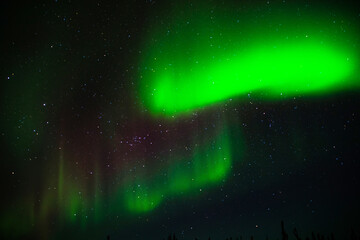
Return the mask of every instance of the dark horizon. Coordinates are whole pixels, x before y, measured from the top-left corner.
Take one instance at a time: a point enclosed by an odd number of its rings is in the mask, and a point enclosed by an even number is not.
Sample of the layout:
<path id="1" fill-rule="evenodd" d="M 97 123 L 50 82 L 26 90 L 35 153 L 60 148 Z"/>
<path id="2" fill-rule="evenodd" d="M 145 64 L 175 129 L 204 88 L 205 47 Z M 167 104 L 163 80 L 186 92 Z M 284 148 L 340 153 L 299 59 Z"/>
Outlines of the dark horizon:
<path id="1" fill-rule="evenodd" d="M 288 240 L 290 234 L 290 239 L 296 238 L 294 239 L 298 240 L 302 240 L 300 239 L 309 240 L 323 240 L 328 239 L 326 240 L 345 239 L 356 240 L 360 239 L 360 233 L 352 228 L 350 233 L 349 231 L 348 236 L 338 236 L 338 238 L 337 239 L 333 233 L 323 234 L 312 231 L 310 236 L 305 236 L 296 228 L 294 228 L 289 234 L 286 230 L 286 229 L 285 225 L 283 221 L 281 221 L 281 236 L 280 238 L 276 238 L 274 239 Z M 235 238 L 231 237 L 222 238 L 222 239 L 227 240 L 243 240 L 248 239 L 250 238 L 244 238 L 240 235 L 241 236 L 233 237 Z M 178 240 L 177 235 L 174 233 L 168 235 L 167 240 Z M 108 235 L 106 239 L 111 240 L 110 235 Z M 269 240 L 269 236 L 267 234 L 265 240 Z M 209 236 L 206 240 L 210 240 L 213 239 Z M 195 237 L 192 239 L 199 240 L 201 240 L 199 238 Z M 250 239 L 253 240 L 254 240 L 254 238 L 251 234 Z M 165 238 L 162 239 L 165 240 Z"/>

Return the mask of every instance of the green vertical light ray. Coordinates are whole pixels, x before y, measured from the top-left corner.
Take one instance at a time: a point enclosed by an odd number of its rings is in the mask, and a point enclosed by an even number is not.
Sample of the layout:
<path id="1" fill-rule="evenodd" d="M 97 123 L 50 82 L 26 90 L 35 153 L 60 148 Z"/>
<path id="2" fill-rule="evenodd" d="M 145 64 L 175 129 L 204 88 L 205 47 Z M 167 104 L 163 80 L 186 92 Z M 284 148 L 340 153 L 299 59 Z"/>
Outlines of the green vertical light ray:
<path id="1" fill-rule="evenodd" d="M 95 194 L 94 199 L 94 219 L 95 223 L 99 223 L 102 220 L 103 216 L 103 209 L 102 205 L 103 201 L 101 189 L 100 174 L 99 168 L 96 162 L 95 171 L 95 179 L 94 190 Z"/>
<path id="2" fill-rule="evenodd" d="M 205 163 L 198 162 L 200 161 L 195 162 L 196 166 L 195 167 L 196 172 L 195 175 L 199 177 L 199 183 L 202 184 L 209 182 L 210 183 L 217 182 L 225 178 L 229 172 L 231 167 L 232 162 L 231 155 L 230 144 L 229 140 L 227 136 L 222 135 L 211 147 L 212 148 L 210 151 L 206 151 Z"/>
<path id="3" fill-rule="evenodd" d="M 68 207 L 67 212 L 68 213 L 67 215 L 69 220 L 74 223 L 75 222 L 79 219 L 81 214 L 81 197 L 79 193 L 80 192 L 76 192 L 75 187 L 68 192 L 68 197 L 66 205 Z"/>
<path id="4" fill-rule="evenodd" d="M 208 188 L 213 185 L 226 178 L 230 171 L 232 162 L 229 138 L 227 131 L 223 131 L 209 144 L 199 147 L 199 150 L 195 150 L 191 159 L 180 159 L 168 167 L 166 174 L 153 177 L 149 179 L 138 179 L 126 188 L 125 193 L 125 206 L 130 212 L 135 213 L 149 212 L 154 209 L 163 201 L 163 197 L 168 196 L 172 196 L 185 194 L 189 194 L 194 191 L 199 191 L 199 188 Z"/>
<path id="5" fill-rule="evenodd" d="M 227 134 L 223 133 L 212 142 L 205 147 L 202 147 L 194 152 L 191 160 L 187 161 L 181 161 L 170 168 L 168 175 L 168 192 L 175 194 L 181 192 L 204 187 L 217 182 L 225 178 L 230 170 L 230 168 L 232 163 L 231 158 L 230 145 Z"/>
<path id="6" fill-rule="evenodd" d="M 64 185 L 64 165 L 63 152 L 61 152 L 59 158 L 59 163 L 58 180 L 58 195 L 59 205 L 61 205 L 63 199 Z"/>

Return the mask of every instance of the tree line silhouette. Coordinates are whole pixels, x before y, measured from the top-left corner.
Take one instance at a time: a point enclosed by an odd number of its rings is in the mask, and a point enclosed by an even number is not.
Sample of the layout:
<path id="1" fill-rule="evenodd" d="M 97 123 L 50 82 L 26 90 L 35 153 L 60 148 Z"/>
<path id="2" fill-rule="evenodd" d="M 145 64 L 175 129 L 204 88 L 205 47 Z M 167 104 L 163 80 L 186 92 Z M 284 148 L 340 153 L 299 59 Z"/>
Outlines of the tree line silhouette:
<path id="1" fill-rule="evenodd" d="M 297 240 L 335 240 L 334 234 L 332 233 L 329 235 L 320 235 L 322 234 L 311 232 L 311 236 L 307 236 L 304 238 L 302 238 L 296 228 L 294 228 L 292 232 L 296 239 Z M 287 232 L 285 230 L 284 223 L 285 222 L 281 221 L 281 240 L 289 240 L 289 236 Z M 360 240 L 360 234 L 358 234 L 352 228 L 350 235 L 350 239 L 348 240 Z M 179 240 L 174 233 L 174 234 L 168 236 L 167 240 Z M 235 240 L 246 240 L 241 236 L 234 239 Z M 229 238 L 224 239 L 226 240 L 233 240 L 232 236 Z M 110 240 L 110 236 L 108 235 L 106 240 Z M 250 240 L 254 240 L 254 239 L 253 235 L 252 237 L 251 235 Z M 266 236 L 266 240 L 269 240 L 268 236 Z M 210 236 L 207 240 L 211 240 Z M 345 236 L 342 240 L 346 239 L 346 237 Z M 195 238 L 195 240 L 200 240 L 197 238 Z"/>

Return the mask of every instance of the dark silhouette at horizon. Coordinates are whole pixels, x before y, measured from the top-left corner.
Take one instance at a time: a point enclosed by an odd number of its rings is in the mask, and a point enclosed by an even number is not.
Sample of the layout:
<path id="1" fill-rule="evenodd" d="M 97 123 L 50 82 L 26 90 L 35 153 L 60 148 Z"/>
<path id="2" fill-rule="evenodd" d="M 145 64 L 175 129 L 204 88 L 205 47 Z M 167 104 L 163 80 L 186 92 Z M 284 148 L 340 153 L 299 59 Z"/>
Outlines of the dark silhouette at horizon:
<path id="1" fill-rule="evenodd" d="M 318 233 L 313 232 L 312 231 L 311 236 L 300 237 L 302 236 L 295 226 L 292 232 L 296 240 L 335 240 L 334 234 L 331 231 L 330 235 L 326 235 Z M 353 229 L 352 229 L 350 234 L 349 235 L 351 236 L 345 236 L 337 239 L 341 240 L 347 239 L 352 240 L 360 240 L 360 234 L 358 233 Z M 281 240 L 289 240 L 289 236 L 285 229 L 285 226 L 284 221 L 281 221 Z M 168 240 L 180 240 L 176 237 L 175 233 L 168 235 Z M 238 236 L 240 237 L 236 237 L 236 240 L 243 240 L 243 236 Z M 233 240 L 233 238 L 231 237 L 227 237 L 222 239 L 226 240 Z M 254 236 L 250 236 L 250 240 L 254 240 Z M 267 234 L 266 236 L 266 240 L 270 240 Z M 202 240 L 196 237 L 192 239 L 198 240 Z M 209 235 L 208 240 L 211 240 L 211 237 Z M 280 238 L 275 238 L 278 239 Z"/>

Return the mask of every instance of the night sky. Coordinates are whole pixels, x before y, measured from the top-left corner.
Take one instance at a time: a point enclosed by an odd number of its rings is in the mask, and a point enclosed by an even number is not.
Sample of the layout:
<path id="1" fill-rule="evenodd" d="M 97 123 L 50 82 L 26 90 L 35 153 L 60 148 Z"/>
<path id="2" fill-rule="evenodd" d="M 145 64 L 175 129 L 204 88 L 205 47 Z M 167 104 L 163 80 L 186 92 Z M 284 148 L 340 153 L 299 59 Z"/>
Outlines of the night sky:
<path id="1" fill-rule="evenodd" d="M 360 9 L 354 1 L 166 1 L 87 1 L 53 0 L 49 1 L 2 1 L 0 6 L 1 44 L 0 132 L 1 166 L 0 235 L 4 239 L 106 239 L 108 234 L 113 239 L 162 239 L 173 233 L 180 239 L 224 239 L 230 236 L 259 239 L 281 239 L 280 220 L 284 221 L 291 240 L 295 238 L 291 232 L 295 226 L 303 237 L 310 236 L 312 231 L 335 235 L 335 239 L 347 239 L 352 229 L 360 229 Z"/>

